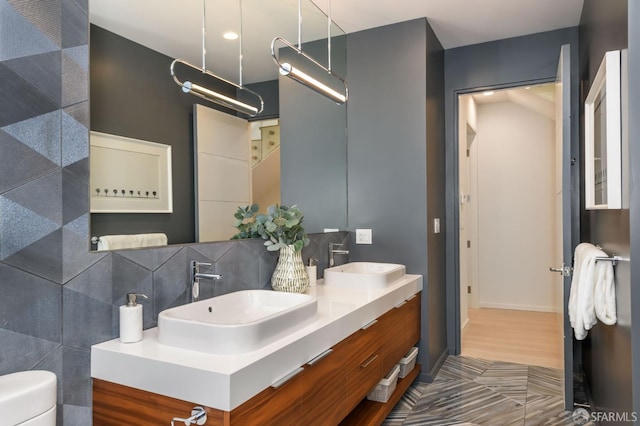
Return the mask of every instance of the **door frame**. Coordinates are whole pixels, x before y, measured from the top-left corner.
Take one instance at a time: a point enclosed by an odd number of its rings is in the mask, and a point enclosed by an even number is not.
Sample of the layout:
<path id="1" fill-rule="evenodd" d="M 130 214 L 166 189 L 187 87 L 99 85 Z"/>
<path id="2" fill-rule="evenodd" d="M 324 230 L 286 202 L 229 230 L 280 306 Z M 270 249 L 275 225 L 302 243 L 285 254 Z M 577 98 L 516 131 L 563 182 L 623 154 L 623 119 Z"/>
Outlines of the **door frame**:
<path id="1" fill-rule="evenodd" d="M 459 96 L 466 95 L 486 91 L 517 88 L 532 85 L 554 83 L 557 78 L 553 77 L 522 82 L 490 85 L 457 90 L 453 90 L 453 108 L 454 112 L 453 127 L 453 141 L 452 145 L 453 153 L 452 169 L 453 180 L 453 193 L 454 197 L 453 210 L 453 220 L 452 229 L 453 233 L 448 239 L 453 249 L 453 274 L 452 278 L 453 302 L 454 313 L 453 317 L 453 326 L 454 346 L 452 354 L 457 355 L 461 353 L 460 292 L 460 274 L 459 267 L 460 259 L 459 228 L 460 224 L 459 199 L 460 184 L 459 179 L 459 108 Z"/>

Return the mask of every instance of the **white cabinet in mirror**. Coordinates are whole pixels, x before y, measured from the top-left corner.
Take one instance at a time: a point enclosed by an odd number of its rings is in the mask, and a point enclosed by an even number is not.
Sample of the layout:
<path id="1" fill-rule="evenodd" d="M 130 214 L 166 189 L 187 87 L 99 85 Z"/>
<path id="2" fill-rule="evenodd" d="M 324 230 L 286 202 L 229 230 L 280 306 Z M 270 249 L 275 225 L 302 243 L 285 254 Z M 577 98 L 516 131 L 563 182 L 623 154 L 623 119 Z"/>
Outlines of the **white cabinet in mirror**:
<path id="1" fill-rule="evenodd" d="M 585 206 L 586 210 L 605 209 L 618 209 L 622 207 L 622 182 L 621 159 L 622 137 L 621 114 L 621 50 L 607 52 L 599 68 L 585 101 Z"/>

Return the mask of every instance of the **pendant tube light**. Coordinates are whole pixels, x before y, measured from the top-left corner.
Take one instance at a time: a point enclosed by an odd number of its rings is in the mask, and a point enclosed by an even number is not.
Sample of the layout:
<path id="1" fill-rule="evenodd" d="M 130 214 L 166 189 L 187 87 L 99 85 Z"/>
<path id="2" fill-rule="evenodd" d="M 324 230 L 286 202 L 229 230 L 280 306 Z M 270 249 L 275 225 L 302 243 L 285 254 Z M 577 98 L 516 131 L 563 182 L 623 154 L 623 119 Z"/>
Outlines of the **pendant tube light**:
<path id="1" fill-rule="evenodd" d="M 345 94 L 340 93 L 314 78 L 288 63 L 281 63 L 279 70 L 280 74 L 291 78 L 296 81 L 305 85 L 320 93 L 336 102 L 337 104 L 341 104 L 345 103 L 347 99 Z"/>
<path id="2" fill-rule="evenodd" d="M 202 69 L 182 59 L 176 59 L 171 63 L 170 68 L 171 75 L 176 83 L 181 87 L 183 92 L 192 94 L 203 99 L 234 110 L 253 117 L 262 112 L 264 107 L 264 102 L 262 97 L 257 93 L 247 88 L 242 86 L 242 2 L 239 0 L 240 14 L 239 57 L 239 84 L 234 83 L 214 74 L 206 69 L 206 0 L 203 0 L 202 41 Z M 204 74 L 251 95 L 256 98 L 257 106 L 251 105 L 187 80 L 188 81 L 180 81 L 176 74 L 176 65 L 179 64 L 199 71 Z"/>
<path id="3" fill-rule="evenodd" d="M 298 0 L 298 45 L 296 46 L 281 37 L 275 37 L 271 44 L 271 55 L 278 68 L 281 75 L 286 76 L 299 83 L 334 101 L 339 105 L 344 104 L 348 99 L 348 88 L 345 80 L 331 70 L 331 5 L 329 0 L 327 23 L 327 33 L 328 67 L 324 66 L 302 50 L 301 29 L 302 18 L 301 7 L 301 0 Z M 321 69 L 328 75 L 338 80 L 344 88 L 342 93 L 330 87 L 288 62 L 280 62 L 278 55 L 276 53 L 276 42 L 280 42 L 308 60 L 313 64 Z"/>

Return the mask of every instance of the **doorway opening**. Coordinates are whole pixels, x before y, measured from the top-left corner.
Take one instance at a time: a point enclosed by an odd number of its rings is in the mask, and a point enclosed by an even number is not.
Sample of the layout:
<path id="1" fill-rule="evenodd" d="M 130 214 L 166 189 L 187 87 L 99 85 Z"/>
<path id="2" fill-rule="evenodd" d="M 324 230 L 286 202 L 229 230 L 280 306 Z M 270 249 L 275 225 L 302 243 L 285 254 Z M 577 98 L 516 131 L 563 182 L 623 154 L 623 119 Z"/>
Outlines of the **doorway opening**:
<path id="1" fill-rule="evenodd" d="M 561 139 L 558 135 L 555 82 L 492 91 L 459 95 L 459 151 L 459 253 L 461 356 L 563 369 L 562 335 L 562 279 L 548 271 L 562 249 L 561 215 L 562 203 L 558 196 L 562 184 Z"/>

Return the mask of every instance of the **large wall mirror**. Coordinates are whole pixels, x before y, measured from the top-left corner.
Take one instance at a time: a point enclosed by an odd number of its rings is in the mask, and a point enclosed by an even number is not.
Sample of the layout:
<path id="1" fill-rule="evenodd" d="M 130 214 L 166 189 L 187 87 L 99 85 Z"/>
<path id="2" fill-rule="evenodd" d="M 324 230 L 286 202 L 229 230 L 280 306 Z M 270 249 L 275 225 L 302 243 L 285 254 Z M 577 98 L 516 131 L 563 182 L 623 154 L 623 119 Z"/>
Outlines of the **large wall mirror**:
<path id="1" fill-rule="evenodd" d="M 171 146 L 173 213 L 91 213 L 90 234 L 95 237 L 117 234 L 166 233 L 169 244 L 213 241 L 226 239 L 224 234 L 202 239 L 198 234 L 198 211 L 197 155 L 194 145 L 198 131 L 194 104 L 244 119 L 248 128 L 247 155 L 252 170 L 268 168 L 268 178 L 261 169 L 253 186 L 277 180 L 282 183 L 279 194 L 270 187 L 268 196 L 260 195 L 251 200 L 263 204 L 277 199 L 284 204 L 298 204 L 305 213 L 306 230 L 311 233 L 328 229 L 346 229 L 346 105 L 341 106 L 279 75 L 270 51 L 271 40 L 278 35 L 296 43 L 298 39 L 298 2 L 294 0 L 242 0 L 242 12 L 238 0 L 207 0 L 203 11 L 203 1 L 185 2 L 178 0 L 90 0 L 90 101 L 91 131 Z M 171 78 L 169 67 L 173 59 L 180 58 L 200 67 L 203 63 L 202 35 L 203 17 L 206 30 L 206 69 L 227 80 L 240 83 L 239 40 L 226 40 L 223 35 L 229 32 L 241 33 L 243 55 L 242 66 L 242 83 L 264 97 L 264 113 L 251 118 L 183 93 Z M 302 0 L 301 40 L 321 63 L 327 64 L 327 17 L 312 1 Z M 333 68 L 341 75 L 346 75 L 346 45 L 344 32 L 333 23 L 331 27 Z M 204 219 L 230 226 L 231 236 L 233 219 L 228 210 Z M 236 184 L 231 176 L 219 174 L 211 184 L 228 190 Z M 330 178 L 329 188 L 320 179 L 324 169 Z M 274 151 L 278 151 L 278 161 L 265 161 Z M 220 91 L 231 90 L 222 84 Z"/>

